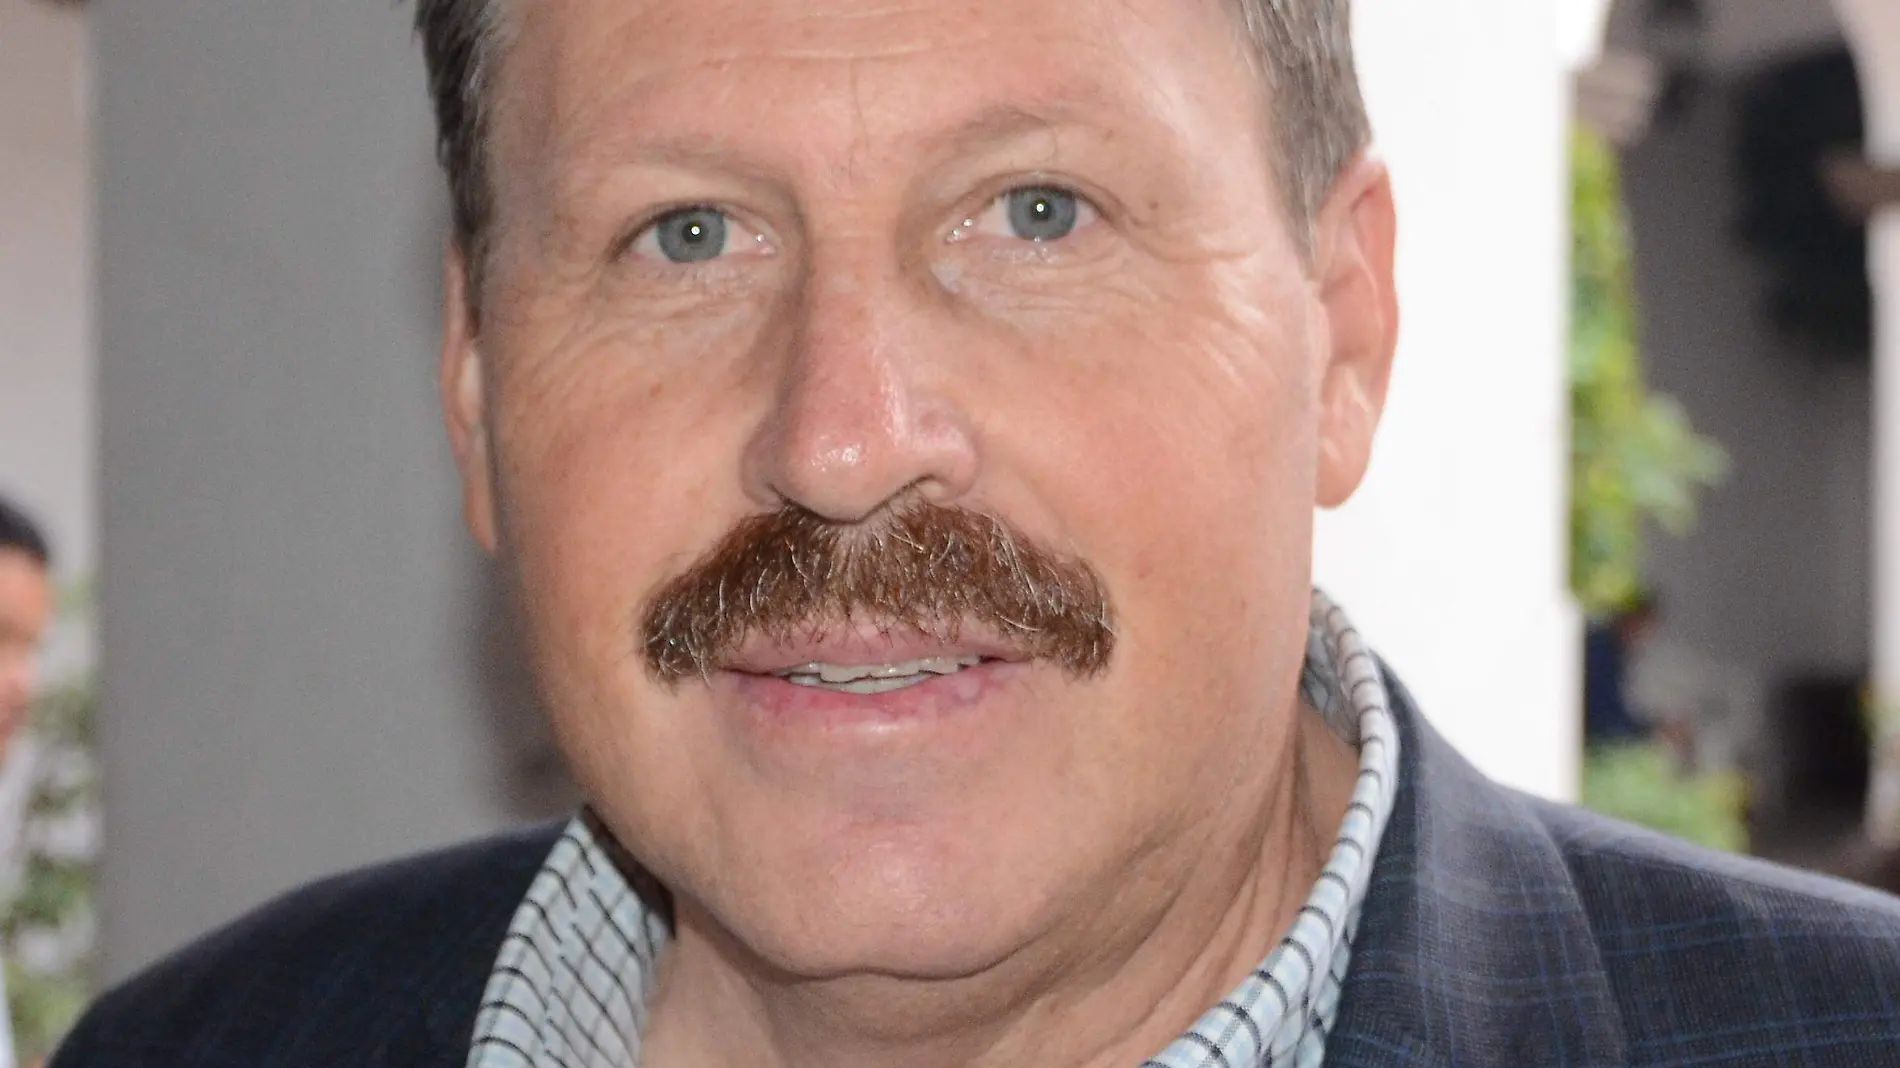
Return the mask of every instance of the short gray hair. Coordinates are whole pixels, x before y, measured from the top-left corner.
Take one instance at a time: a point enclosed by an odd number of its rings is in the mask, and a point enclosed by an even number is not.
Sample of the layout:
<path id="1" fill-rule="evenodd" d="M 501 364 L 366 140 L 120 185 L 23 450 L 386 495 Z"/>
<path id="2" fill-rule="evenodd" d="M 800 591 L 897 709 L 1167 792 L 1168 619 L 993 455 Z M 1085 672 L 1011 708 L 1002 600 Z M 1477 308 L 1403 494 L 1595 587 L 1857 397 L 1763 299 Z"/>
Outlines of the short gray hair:
<path id="1" fill-rule="evenodd" d="M 1372 137 L 1359 84 L 1351 36 L 1351 0 L 1227 0 L 1237 6 L 1252 55 L 1267 83 L 1274 131 L 1274 159 L 1288 214 L 1302 234 L 1307 234 L 1334 181 Z M 455 237 L 477 278 L 485 261 L 494 208 L 489 149 L 492 78 L 504 37 L 499 7 L 508 0 L 416 0 L 416 29 L 423 42 L 438 130 L 438 154 L 451 190 Z"/>

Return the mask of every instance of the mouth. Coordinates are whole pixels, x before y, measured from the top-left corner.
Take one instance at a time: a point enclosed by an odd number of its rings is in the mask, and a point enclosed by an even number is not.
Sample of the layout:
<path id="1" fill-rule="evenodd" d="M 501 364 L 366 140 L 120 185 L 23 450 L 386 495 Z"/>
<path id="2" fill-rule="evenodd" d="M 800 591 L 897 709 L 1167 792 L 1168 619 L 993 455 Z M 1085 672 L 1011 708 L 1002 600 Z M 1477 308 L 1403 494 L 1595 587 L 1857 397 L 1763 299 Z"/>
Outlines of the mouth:
<path id="1" fill-rule="evenodd" d="M 980 706 L 1029 667 L 1032 657 L 1008 642 L 974 627 L 956 628 L 956 634 L 932 634 L 857 626 L 815 631 L 790 641 L 757 635 L 724 664 L 722 673 L 746 706 L 770 714 L 776 722 L 841 723 L 863 718 L 885 724 Z"/>
<path id="2" fill-rule="evenodd" d="M 977 654 L 923 657 L 891 662 L 868 664 L 847 664 L 823 661 L 814 661 L 770 672 L 769 676 L 798 686 L 856 695 L 873 695 L 895 692 L 958 674 L 998 659 Z"/>

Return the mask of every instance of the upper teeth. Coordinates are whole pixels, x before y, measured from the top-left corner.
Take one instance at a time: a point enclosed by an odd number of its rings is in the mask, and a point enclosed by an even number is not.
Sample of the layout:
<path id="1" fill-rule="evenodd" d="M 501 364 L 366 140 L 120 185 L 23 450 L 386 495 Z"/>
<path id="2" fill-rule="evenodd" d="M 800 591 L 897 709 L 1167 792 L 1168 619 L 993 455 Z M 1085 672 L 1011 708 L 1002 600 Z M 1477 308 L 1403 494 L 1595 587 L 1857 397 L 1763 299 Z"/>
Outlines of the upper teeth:
<path id="1" fill-rule="evenodd" d="M 821 662 L 813 662 L 774 672 L 777 676 L 799 684 L 841 686 L 865 680 L 902 680 L 906 682 L 923 681 L 922 675 L 947 675 L 981 663 L 982 657 L 974 655 L 921 658 L 899 662 L 868 665 L 849 665 Z"/>

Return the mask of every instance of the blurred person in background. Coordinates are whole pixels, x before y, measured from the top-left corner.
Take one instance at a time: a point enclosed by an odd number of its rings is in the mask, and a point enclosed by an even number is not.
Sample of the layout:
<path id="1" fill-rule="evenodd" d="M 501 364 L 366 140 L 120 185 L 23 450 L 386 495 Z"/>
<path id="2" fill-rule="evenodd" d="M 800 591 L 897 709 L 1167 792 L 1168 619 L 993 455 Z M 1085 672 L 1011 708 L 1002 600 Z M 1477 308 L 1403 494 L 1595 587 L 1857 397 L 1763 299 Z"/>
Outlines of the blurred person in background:
<path id="1" fill-rule="evenodd" d="M 18 883 L 19 843 L 34 778 L 32 771 L 36 756 L 30 738 L 22 738 L 37 692 L 41 649 L 51 621 L 54 604 L 50 550 L 44 535 L 19 507 L 0 496 L 0 874 L 0 899 L 10 900 Z M 15 1062 L 13 1035 L 5 996 L 4 969 L 0 967 L 0 1068 L 11 1068 Z"/>
<path id="2" fill-rule="evenodd" d="M 51 620 L 54 602 L 49 546 L 38 528 L 19 507 L 0 497 L 0 760 L 4 757 L 13 738 L 26 720 L 37 689 L 40 651 Z"/>
<path id="3" fill-rule="evenodd" d="M 419 0 L 419 19 L 454 208 L 439 381 L 471 533 L 509 573 L 549 716 L 590 804 L 567 822 L 345 876 L 290 895 L 105 995 L 56 1058 L 61 1068 L 357 1065 L 674 1068 L 1102 1068 L 1900 1064 L 1900 902 L 1874 892 L 1708 852 L 1498 787 L 1460 758 L 1312 580 L 1314 510 L 1350 499 L 1368 468 L 1398 335 L 1393 184 L 1372 150 L 1344 0 L 887 3 L 862 0 Z M 1487 636 L 1472 634 L 1469 671 L 1487 671 Z M 1486 398 L 1439 418 L 1482 421 Z"/>
<path id="4" fill-rule="evenodd" d="M 1695 725 L 1680 715 L 1657 716 L 1653 710 L 1639 710 L 1634 702 L 1632 677 L 1636 663 L 1661 622 L 1661 608 L 1655 592 L 1644 589 L 1608 618 L 1591 622 L 1586 629 L 1583 654 L 1585 742 L 1590 750 L 1655 741 L 1666 746 L 1678 761 L 1687 762 L 1694 753 Z"/>
<path id="5" fill-rule="evenodd" d="M 1654 594 L 1643 592 L 1609 618 L 1591 622 L 1586 629 L 1583 664 L 1584 668 L 1586 743 L 1592 746 L 1638 742 L 1649 739 L 1655 731 L 1649 720 L 1637 714 L 1631 703 L 1630 690 L 1631 664 L 1657 624 L 1659 610 Z"/>

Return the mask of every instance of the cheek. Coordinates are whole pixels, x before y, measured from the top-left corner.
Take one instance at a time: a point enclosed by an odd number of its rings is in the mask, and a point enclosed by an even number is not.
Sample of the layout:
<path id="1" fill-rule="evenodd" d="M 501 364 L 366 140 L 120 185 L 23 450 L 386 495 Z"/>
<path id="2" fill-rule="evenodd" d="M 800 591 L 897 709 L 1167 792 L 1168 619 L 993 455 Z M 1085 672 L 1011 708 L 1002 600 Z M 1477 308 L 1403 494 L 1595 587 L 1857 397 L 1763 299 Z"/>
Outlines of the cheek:
<path id="1" fill-rule="evenodd" d="M 669 533 L 718 513 L 709 495 L 733 482 L 745 421 L 756 417 L 746 403 L 761 391 L 743 377 L 760 316 L 750 307 L 719 317 L 672 318 L 652 312 L 651 303 L 630 302 L 640 313 L 615 315 L 611 297 L 589 290 L 576 296 L 545 298 L 493 340 L 500 372 L 489 393 L 505 525 L 516 551 L 534 559 L 553 552 L 570 556 L 568 565 L 612 555 L 614 575 L 646 558 L 704 544 Z M 559 571 L 582 583 L 605 577 L 566 565 Z"/>
<path id="2" fill-rule="evenodd" d="M 1182 348 L 1154 350 L 1181 359 L 1183 365 L 1101 407 L 1121 409 L 1120 427 L 1099 426 L 1089 448 L 1116 477 L 1099 505 L 1117 540 L 1115 555 L 1127 561 L 1128 632 L 1134 648 L 1167 662 L 1160 673 L 1177 679 L 1184 673 L 1213 685 L 1236 664 L 1254 667 L 1290 616 L 1303 617 L 1309 573 L 1315 417 L 1300 379 L 1285 366 L 1298 360 L 1297 351 L 1253 349 L 1218 323 L 1203 331 L 1166 338 Z M 1138 397 L 1167 398 L 1165 402 L 1141 402 Z"/>
<path id="3" fill-rule="evenodd" d="M 505 556 L 515 578 L 540 674 L 551 691 L 551 706 L 563 716 L 571 705 L 596 707 L 644 681 L 635 622 L 647 596 L 722 532 L 743 505 L 735 499 L 737 462 L 747 418 L 742 399 L 750 394 L 726 372 L 738 363 L 705 360 L 695 369 L 651 333 L 624 328 L 597 328 L 556 335 L 526 331 L 497 339 L 503 370 L 490 395 Z M 703 352 L 727 350 L 700 337 Z"/>
<path id="4" fill-rule="evenodd" d="M 1255 729 L 1271 730 L 1278 717 L 1258 718 L 1266 694 L 1291 687 L 1303 647 L 1309 590 L 1317 420 L 1306 313 L 1295 292 L 1282 300 L 1268 300 L 1171 300 L 1165 314 L 1154 308 L 1102 320 L 1076 347 L 1088 359 L 1052 387 L 1034 390 L 1038 412 L 1010 423 L 1046 427 L 1030 455 L 1036 481 L 1029 494 L 1057 500 L 1076 549 L 1102 569 L 1119 614 L 1118 667 L 1131 740 L 1196 761 L 1212 746 L 1231 746 L 1239 717 L 1254 715 Z M 1052 352 L 1034 361 L 1046 367 L 1066 365 Z"/>
<path id="5" fill-rule="evenodd" d="M 1043 492 L 1067 496 L 1086 518 L 1075 523 L 1124 565 L 1128 578 L 1167 592 L 1231 586 L 1241 572 L 1298 570 L 1304 584 L 1316 465 L 1319 416 L 1313 376 L 1311 316 L 1300 287 L 1251 273 L 1237 278 L 1216 278 L 1119 304 L 1064 347 L 1069 353 L 1031 352 L 1027 365 L 1060 369 L 1059 380 L 1020 388 L 1039 410 L 1008 423 L 1042 428 L 1032 454 Z"/>
<path id="6" fill-rule="evenodd" d="M 696 373 L 632 331 L 606 330 L 562 342 L 523 334 L 506 338 L 506 352 L 516 354 L 490 395 L 505 562 L 512 572 L 531 663 L 551 724 L 584 792 L 607 806 L 617 827 L 644 843 L 665 827 L 704 830 L 688 800 L 705 792 L 692 756 L 717 749 L 704 717 L 683 716 L 677 696 L 648 678 L 640 652 L 639 617 L 651 593 L 721 535 L 744 509 L 735 472 L 749 415 L 744 399 L 757 393 L 737 377 L 741 363 L 703 361 Z"/>

